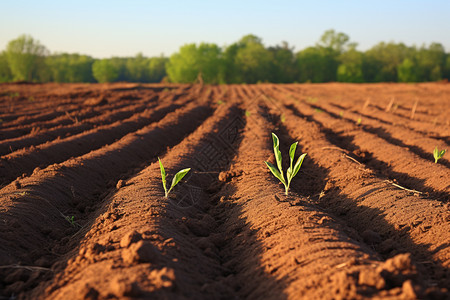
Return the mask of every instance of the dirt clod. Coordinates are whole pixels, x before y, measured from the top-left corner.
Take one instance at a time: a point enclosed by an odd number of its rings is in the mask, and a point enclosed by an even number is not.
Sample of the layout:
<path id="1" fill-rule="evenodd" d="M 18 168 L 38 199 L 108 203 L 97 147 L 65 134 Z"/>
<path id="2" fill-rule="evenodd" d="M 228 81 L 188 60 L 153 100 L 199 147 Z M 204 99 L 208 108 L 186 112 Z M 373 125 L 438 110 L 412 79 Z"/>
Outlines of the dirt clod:
<path id="1" fill-rule="evenodd" d="M 159 256 L 159 251 L 154 245 L 149 242 L 143 241 L 142 240 L 133 244 L 128 248 L 122 251 L 122 258 L 125 263 L 130 264 L 136 263 L 141 262 L 139 263 L 155 262 Z"/>
<path id="2" fill-rule="evenodd" d="M 119 189 L 125 186 L 125 181 L 121 179 L 117 182 L 116 187 L 116 189 Z"/>
<path id="3" fill-rule="evenodd" d="M 124 235 L 122 239 L 120 241 L 120 247 L 123 248 L 127 248 L 133 243 L 135 243 L 142 239 L 142 238 L 141 234 L 134 230 Z"/>
<path id="4" fill-rule="evenodd" d="M 137 282 L 133 281 L 131 281 L 131 282 L 126 279 L 122 278 L 116 278 L 111 281 L 110 286 L 111 291 L 117 296 L 120 297 L 137 297 L 141 295 L 141 291 Z"/>

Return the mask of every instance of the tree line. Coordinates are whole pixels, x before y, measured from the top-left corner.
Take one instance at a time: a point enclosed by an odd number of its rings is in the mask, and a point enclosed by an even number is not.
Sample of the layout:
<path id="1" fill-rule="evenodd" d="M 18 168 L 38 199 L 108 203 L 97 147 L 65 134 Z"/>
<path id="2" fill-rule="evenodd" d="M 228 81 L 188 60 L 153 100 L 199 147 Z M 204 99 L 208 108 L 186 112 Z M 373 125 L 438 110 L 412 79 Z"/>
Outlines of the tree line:
<path id="1" fill-rule="evenodd" d="M 63 53 L 52 54 L 41 44 L 30 36 L 23 35 L 9 42 L 5 50 L 0 53 L 0 82 L 17 81 L 44 82 L 114 82 L 119 81 L 142 82 L 157 82 L 192 83 L 200 79 L 205 83 L 217 84 L 228 83 L 249 83 L 268 82 L 277 83 L 310 82 L 316 83 L 337 81 L 342 82 L 416 82 L 450 80 L 450 53 L 446 53 L 441 43 L 432 43 L 427 46 L 408 46 L 402 43 L 381 42 L 366 51 L 357 51 L 357 44 L 350 41 L 349 36 L 344 33 L 328 30 L 323 34 L 315 45 L 296 52 L 286 41 L 279 45 L 266 47 L 260 38 L 254 35 L 246 35 L 233 44 L 223 47 L 211 43 L 189 44 L 180 47 L 179 51 L 168 57 L 148 57 L 138 54 L 134 57 L 115 57 L 104 59 L 96 59 L 86 55 Z"/>

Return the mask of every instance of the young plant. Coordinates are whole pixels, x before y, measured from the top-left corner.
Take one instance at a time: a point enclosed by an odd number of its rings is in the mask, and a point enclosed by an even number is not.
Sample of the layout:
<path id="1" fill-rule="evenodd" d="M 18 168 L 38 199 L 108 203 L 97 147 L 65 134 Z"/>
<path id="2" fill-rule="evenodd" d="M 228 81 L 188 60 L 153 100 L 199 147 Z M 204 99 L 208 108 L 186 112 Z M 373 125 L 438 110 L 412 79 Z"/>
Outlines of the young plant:
<path id="1" fill-rule="evenodd" d="M 165 170 L 163 166 L 162 162 L 158 157 L 161 172 L 162 180 L 163 187 L 165 192 L 165 197 L 168 198 L 169 193 L 190 170 L 190 168 L 183 169 L 176 173 L 172 180 L 171 186 L 170 186 L 169 190 L 167 190 L 166 181 L 166 175 Z"/>
<path id="2" fill-rule="evenodd" d="M 301 168 L 302 163 L 304 159 L 307 154 L 305 153 L 301 155 L 298 159 L 294 165 L 294 158 L 296 149 L 298 142 L 293 143 L 290 147 L 289 153 L 290 159 L 290 166 L 287 171 L 286 175 L 286 179 L 285 179 L 282 168 L 282 157 L 281 153 L 279 149 L 279 140 L 277 136 L 272 132 L 273 143 L 273 147 L 277 166 L 276 168 L 272 163 L 265 161 L 265 162 L 272 174 L 282 182 L 285 187 L 285 195 L 288 195 L 290 184 L 292 180 Z"/>
<path id="3" fill-rule="evenodd" d="M 440 158 L 442 158 L 446 151 L 447 150 L 443 150 L 439 151 L 437 146 L 436 146 L 433 152 L 433 155 L 435 159 L 435 163 L 437 163 Z"/>

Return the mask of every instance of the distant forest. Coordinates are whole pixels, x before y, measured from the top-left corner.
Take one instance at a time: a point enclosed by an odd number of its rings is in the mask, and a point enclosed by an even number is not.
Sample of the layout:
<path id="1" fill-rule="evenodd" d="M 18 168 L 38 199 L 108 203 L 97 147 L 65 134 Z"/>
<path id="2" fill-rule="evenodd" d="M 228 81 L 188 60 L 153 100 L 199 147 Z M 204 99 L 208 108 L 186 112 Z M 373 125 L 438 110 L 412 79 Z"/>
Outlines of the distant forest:
<path id="1" fill-rule="evenodd" d="M 365 52 L 357 50 L 357 43 L 351 42 L 348 35 L 331 30 L 327 30 L 315 45 L 296 52 L 286 41 L 279 45 L 266 47 L 260 38 L 254 35 L 247 35 L 231 45 L 223 47 L 211 43 L 187 44 L 181 47 L 178 52 L 168 57 L 148 57 L 138 54 L 134 57 L 115 57 L 104 59 L 96 59 L 90 56 L 70 53 L 50 53 L 46 47 L 30 36 L 23 35 L 9 42 L 5 50 L 0 53 L 0 82 L 20 81 L 39 82 L 115 82 L 119 81 L 140 82 L 156 82 L 191 83 L 201 80 L 205 83 L 217 84 L 228 83 L 249 83 L 268 82 L 277 83 L 310 82 L 314 83 L 327 82 L 417 82 L 450 80 L 450 53 L 446 53 L 442 44 L 435 43 L 419 46 L 408 46 L 402 43 L 380 42 Z"/>

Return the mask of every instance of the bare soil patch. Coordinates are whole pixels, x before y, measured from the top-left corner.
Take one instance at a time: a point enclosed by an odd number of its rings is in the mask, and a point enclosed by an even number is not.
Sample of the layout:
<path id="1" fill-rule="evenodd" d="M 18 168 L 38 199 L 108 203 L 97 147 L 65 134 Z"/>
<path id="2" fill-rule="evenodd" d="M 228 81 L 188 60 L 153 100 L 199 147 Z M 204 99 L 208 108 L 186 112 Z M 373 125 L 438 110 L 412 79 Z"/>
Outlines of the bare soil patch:
<path id="1" fill-rule="evenodd" d="M 118 83 L 111 84 L 1 84 L 0 92 L 0 299 L 121 299 L 128 298 L 161 299 L 450 299 L 450 161 L 448 153 L 435 165 L 432 153 L 434 147 L 450 150 L 450 85 L 439 83 L 417 84 L 353 84 L 225 85 L 221 86 L 141 84 Z M 285 197 L 283 188 L 264 165 L 265 160 L 274 162 L 271 131 L 279 136 L 286 170 L 290 143 L 298 141 L 297 155 L 308 152 L 300 173 L 293 179 L 290 196 Z M 164 198 L 158 156 L 164 163 L 170 180 L 179 169 L 190 167 L 191 171 L 179 184 L 168 199 Z"/>

